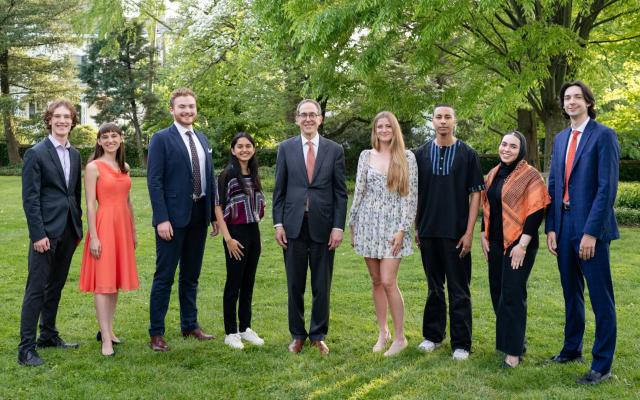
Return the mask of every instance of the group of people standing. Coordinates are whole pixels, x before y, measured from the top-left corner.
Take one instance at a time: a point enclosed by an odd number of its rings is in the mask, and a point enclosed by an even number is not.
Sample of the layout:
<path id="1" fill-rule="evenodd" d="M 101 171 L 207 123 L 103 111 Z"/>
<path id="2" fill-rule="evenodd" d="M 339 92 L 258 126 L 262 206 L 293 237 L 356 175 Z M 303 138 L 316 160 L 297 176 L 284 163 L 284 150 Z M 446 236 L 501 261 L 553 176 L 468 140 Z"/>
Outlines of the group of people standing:
<path id="1" fill-rule="evenodd" d="M 614 130 L 595 122 L 595 98 L 588 87 L 578 80 L 562 86 L 559 102 L 571 126 L 556 136 L 547 191 L 541 174 L 526 162 L 526 138 L 516 130 L 505 135 L 499 146 L 500 163 L 483 179 L 477 152 L 455 136 L 456 118 L 454 107 L 442 103 L 433 110 L 434 138 L 412 152 L 406 149 L 399 123 L 391 112 L 381 112 L 373 120 L 371 148 L 360 153 L 354 195 L 348 223 L 355 252 L 363 257 L 371 279 L 373 299 L 379 332 L 372 350 L 392 357 L 409 346 L 404 331 L 404 301 L 396 280 L 402 258 L 413 253 L 412 232 L 414 227 L 428 286 L 420 349 L 429 353 L 442 345 L 448 314 L 453 360 L 468 359 L 472 343 L 471 276 L 471 253 L 475 223 L 482 206 L 482 250 L 488 263 L 491 298 L 496 316 L 496 349 L 505 354 L 503 368 L 517 367 L 526 351 L 527 281 L 533 267 L 538 246 L 538 230 L 546 212 L 547 245 L 557 258 L 565 302 L 565 341 L 562 351 L 550 360 L 559 363 L 581 360 L 584 325 L 584 283 L 586 279 L 596 319 L 596 338 L 591 369 L 577 383 L 598 383 L 610 377 L 616 334 L 615 308 L 609 263 L 609 242 L 619 237 L 613 209 L 618 179 L 619 148 Z M 252 295 L 261 248 L 259 222 L 263 217 L 266 203 L 258 172 L 255 141 L 244 131 L 232 138 L 229 162 L 216 181 L 209 143 L 204 135 L 192 129 L 197 113 L 195 92 L 182 88 L 171 93 L 169 108 L 175 123 L 153 135 L 149 146 L 148 181 L 156 240 L 156 269 L 151 290 L 149 336 L 152 351 L 168 352 L 164 323 L 176 270 L 180 266 L 178 287 L 182 336 L 204 340 L 214 339 L 198 323 L 196 297 L 208 226 L 212 235 L 222 233 L 227 273 L 223 299 L 225 343 L 232 348 L 243 349 L 243 341 L 262 346 L 265 342 L 251 327 Z M 296 122 L 301 132 L 278 146 L 272 209 L 276 241 L 283 251 L 288 290 L 289 352 L 301 353 L 307 340 L 323 355 L 330 353 L 325 338 L 328 332 L 330 293 L 335 251 L 342 241 L 348 208 L 343 147 L 317 133 L 323 119 L 320 104 L 307 98 L 297 105 Z M 29 271 L 23 306 L 18 362 L 25 365 L 42 365 L 36 347 L 78 347 L 61 339 L 55 326 L 57 308 L 75 248 L 82 237 L 79 153 L 68 142 L 69 133 L 78 120 L 72 104 L 59 100 L 49 106 L 43 119 L 51 135 L 26 152 L 23 173 L 23 201 L 30 234 Z M 112 331 L 118 291 L 138 288 L 135 258 L 136 236 L 129 191 L 131 186 L 121 130 L 112 123 L 100 127 L 95 152 L 84 173 L 89 229 L 83 255 L 79 289 L 94 293 L 102 355 L 114 355 L 114 346 L 122 341 Z M 305 327 L 304 296 L 308 269 L 311 274 L 312 301 L 309 330 Z M 393 341 L 386 317 L 390 312 L 393 323 Z M 35 339 L 39 320 L 41 337 Z M 448 313 L 445 297 L 445 283 L 449 302 Z"/>

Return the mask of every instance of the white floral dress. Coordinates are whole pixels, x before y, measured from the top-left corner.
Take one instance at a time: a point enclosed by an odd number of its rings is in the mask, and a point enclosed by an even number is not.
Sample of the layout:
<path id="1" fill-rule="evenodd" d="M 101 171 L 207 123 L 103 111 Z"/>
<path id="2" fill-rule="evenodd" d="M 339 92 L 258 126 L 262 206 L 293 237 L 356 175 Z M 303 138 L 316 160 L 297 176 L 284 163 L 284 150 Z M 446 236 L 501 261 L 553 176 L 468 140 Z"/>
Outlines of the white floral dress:
<path id="1" fill-rule="evenodd" d="M 409 179 L 409 192 L 405 197 L 396 192 L 390 192 L 387 188 L 387 176 L 369 164 L 371 150 L 364 150 L 359 157 L 355 190 L 350 213 L 349 224 L 354 234 L 354 248 L 357 254 L 368 258 L 400 258 L 412 254 L 412 229 L 416 215 L 417 201 L 418 172 L 414 154 L 410 151 L 406 151 Z M 394 257 L 392 253 L 391 241 L 394 235 L 399 229 L 405 232 L 402 248 L 398 255 Z"/>

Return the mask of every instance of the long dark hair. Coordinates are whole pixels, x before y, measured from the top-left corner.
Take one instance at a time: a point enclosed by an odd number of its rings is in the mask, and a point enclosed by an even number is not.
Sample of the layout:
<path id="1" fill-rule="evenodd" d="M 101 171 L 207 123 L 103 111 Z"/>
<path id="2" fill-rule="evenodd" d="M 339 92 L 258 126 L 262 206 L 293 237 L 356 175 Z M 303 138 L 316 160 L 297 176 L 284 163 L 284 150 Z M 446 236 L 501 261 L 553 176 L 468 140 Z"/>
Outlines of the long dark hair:
<path id="1" fill-rule="evenodd" d="M 581 81 L 577 80 L 575 81 L 567 82 L 563 84 L 560 90 L 559 101 L 560 108 L 562 109 L 562 114 L 566 119 L 570 118 L 568 114 L 564 111 L 564 96 L 566 91 L 569 87 L 576 86 L 581 88 L 583 96 L 585 100 L 588 105 L 587 111 L 588 115 L 591 119 L 596 119 L 595 104 L 595 98 L 590 88 L 584 83 Z"/>
<path id="2" fill-rule="evenodd" d="M 258 164 L 255 150 L 256 148 L 255 142 L 252 136 L 246 132 L 238 132 L 233 138 L 230 145 L 230 149 L 234 148 L 240 138 L 246 138 L 254 146 L 254 154 L 248 162 L 248 167 L 253 184 L 256 190 L 261 191 L 262 189 L 258 171 Z M 222 173 L 220 175 L 219 180 L 223 183 L 231 179 L 236 178 L 243 188 L 245 193 L 249 194 L 249 189 L 242 178 L 242 171 L 238 158 L 232 153 L 230 153 L 229 161 Z"/>
<path id="3" fill-rule="evenodd" d="M 97 139 L 99 139 L 103 134 L 113 132 L 118 133 L 123 138 L 123 132 L 121 128 L 117 125 L 113 123 L 105 123 L 100 126 L 98 130 Z M 124 141 L 121 141 L 120 145 L 116 153 L 116 161 L 121 172 L 124 173 L 128 172 L 125 162 L 125 154 Z M 91 161 L 99 158 L 104 154 L 104 150 L 100 144 L 96 142 L 96 146 L 93 155 L 88 159 Z"/>

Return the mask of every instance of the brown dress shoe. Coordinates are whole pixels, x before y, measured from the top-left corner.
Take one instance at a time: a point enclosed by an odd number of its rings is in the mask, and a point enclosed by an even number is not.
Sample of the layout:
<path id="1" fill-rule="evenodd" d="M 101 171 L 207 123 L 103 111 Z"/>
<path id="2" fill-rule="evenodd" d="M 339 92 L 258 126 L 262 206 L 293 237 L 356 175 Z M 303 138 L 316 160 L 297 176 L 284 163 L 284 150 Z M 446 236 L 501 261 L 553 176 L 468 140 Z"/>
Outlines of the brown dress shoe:
<path id="1" fill-rule="evenodd" d="M 150 347 L 153 351 L 160 352 L 165 352 L 169 350 L 168 344 L 166 342 L 163 337 L 164 336 L 151 336 L 150 341 Z"/>
<path id="2" fill-rule="evenodd" d="M 183 331 L 182 334 L 184 338 L 192 337 L 197 339 L 198 340 L 202 341 L 215 339 L 215 335 L 209 335 L 205 333 L 199 328 L 196 329 L 191 331 Z"/>
<path id="3" fill-rule="evenodd" d="M 329 349 L 325 342 L 321 340 L 316 340 L 311 342 L 311 346 L 313 347 L 317 347 L 319 351 L 322 355 L 328 355 L 329 353 Z"/>
<path id="4" fill-rule="evenodd" d="M 299 353 L 301 352 L 304 345 L 305 341 L 304 339 L 295 339 L 289 344 L 288 348 L 289 352 L 294 353 Z"/>

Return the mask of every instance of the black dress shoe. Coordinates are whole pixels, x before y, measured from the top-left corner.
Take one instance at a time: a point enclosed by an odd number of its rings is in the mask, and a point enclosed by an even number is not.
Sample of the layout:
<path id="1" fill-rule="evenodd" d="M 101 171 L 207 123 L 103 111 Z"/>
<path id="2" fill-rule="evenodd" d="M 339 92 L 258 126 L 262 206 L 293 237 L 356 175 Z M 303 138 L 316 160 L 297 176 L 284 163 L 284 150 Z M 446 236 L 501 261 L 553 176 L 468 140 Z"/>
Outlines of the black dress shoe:
<path id="1" fill-rule="evenodd" d="M 76 349 L 80 346 L 76 343 L 68 343 L 66 342 L 58 336 L 57 336 L 45 341 L 38 340 L 37 347 L 40 348 L 55 347 L 65 349 Z"/>
<path id="2" fill-rule="evenodd" d="M 18 363 L 25 366 L 38 366 L 44 364 L 43 358 L 42 360 L 35 349 L 24 351 L 20 351 L 18 354 Z"/>
<path id="3" fill-rule="evenodd" d="M 102 342 L 102 338 L 101 331 L 98 331 L 96 335 L 96 339 L 98 342 Z M 122 341 L 113 341 L 112 339 L 112 345 L 118 345 L 122 343 Z"/>
<path id="4" fill-rule="evenodd" d="M 555 356 L 551 357 L 549 361 L 562 364 L 572 362 L 582 362 L 584 361 L 581 355 L 580 355 L 573 357 L 567 357 L 560 355 L 553 355 Z"/>
<path id="5" fill-rule="evenodd" d="M 593 370 L 592 370 L 580 378 L 576 382 L 577 384 L 586 385 L 593 385 L 598 384 L 612 377 L 612 375 L 610 371 L 604 374 L 598 372 Z"/>

